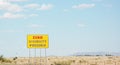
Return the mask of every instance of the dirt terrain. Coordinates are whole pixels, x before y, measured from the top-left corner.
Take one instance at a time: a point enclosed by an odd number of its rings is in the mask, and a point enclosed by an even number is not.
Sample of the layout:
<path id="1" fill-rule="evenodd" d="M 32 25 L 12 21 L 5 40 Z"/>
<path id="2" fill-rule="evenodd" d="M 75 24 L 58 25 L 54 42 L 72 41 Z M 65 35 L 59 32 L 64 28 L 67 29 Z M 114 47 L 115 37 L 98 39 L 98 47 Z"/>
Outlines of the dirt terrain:
<path id="1" fill-rule="evenodd" d="M 26 57 L 18 57 L 17 59 L 13 60 L 13 58 L 8 58 L 11 60 L 13 61 L 10 63 L 2 63 L 5 64 L 10 64 L 14 65 L 12 64 L 21 65 L 30 65 L 28 64 L 33 65 L 120 65 L 120 56 L 70 56 L 64 57 L 60 56 L 62 57 L 53 56 L 51 57 L 46 57 L 48 58 L 43 57 L 39 58 L 41 57 L 35 57 L 37 58 L 31 57 L 30 58 L 30 59 Z"/>

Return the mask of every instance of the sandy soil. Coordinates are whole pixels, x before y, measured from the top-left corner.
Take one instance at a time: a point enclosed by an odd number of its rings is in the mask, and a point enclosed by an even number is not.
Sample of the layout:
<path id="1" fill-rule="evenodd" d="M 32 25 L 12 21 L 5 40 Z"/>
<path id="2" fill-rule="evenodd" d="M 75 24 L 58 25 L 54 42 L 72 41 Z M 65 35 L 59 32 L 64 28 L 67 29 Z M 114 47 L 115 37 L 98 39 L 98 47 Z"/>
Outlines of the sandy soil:
<path id="1" fill-rule="evenodd" d="M 39 58 L 41 57 L 35 57 L 37 58 L 31 57 L 30 58 L 30 59 L 26 57 L 19 57 L 15 60 L 12 60 L 12 58 L 8 58 L 13 61 L 11 62 L 14 64 L 22 65 L 20 64 L 24 65 L 22 64 L 27 65 L 25 64 L 30 65 L 28 64 L 33 65 L 120 65 L 120 56 L 75 56 L 61 57 L 63 56 L 59 57 L 51 56 L 53 57 L 46 57 L 48 58 L 43 57 Z"/>

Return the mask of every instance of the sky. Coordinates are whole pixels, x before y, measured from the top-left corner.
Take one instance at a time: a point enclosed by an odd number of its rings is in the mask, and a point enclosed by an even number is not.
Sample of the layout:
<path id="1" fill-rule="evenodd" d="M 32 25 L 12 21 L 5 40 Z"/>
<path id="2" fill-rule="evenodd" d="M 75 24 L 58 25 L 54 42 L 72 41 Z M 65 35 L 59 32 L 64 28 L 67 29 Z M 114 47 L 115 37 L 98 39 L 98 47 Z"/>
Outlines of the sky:
<path id="1" fill-rule="evenodd" d="M 120 6 L 119 8 L 120 4 L 119 5 L 120 0 L 0 0 L 0 55 L 3 55 L 7 57 L 12 57 L 16 56 L 27 57 L 29 52 L 29 50 L 26 45 L 27 45 L 27 39 L 26 39 L 28 34 L 48 34 L 49 36 L 49 47 L 47 50 L 47 55 L 50 56 L 66 56 L 71 55 L 78 52 L 102 52 L 100 51 L 107 52 L 120 52 Z M 34 56 L 34 49 L 30 49 L 31 53 L 31 56 Z M 40 49 L 36 49 L 37 55 L 41 54 L 39 52 Z M 41 49 L 42 54 L 43 56 L 45 52 L 45 49 Z"/>

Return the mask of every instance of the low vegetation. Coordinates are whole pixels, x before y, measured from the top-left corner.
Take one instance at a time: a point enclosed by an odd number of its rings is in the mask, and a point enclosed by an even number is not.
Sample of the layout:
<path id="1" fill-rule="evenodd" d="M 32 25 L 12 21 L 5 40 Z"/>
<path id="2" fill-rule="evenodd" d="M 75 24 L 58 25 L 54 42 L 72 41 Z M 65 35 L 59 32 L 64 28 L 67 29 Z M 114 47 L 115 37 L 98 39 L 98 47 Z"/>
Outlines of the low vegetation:
<path id="1" fill-rule="evenodd" d="M 0 63 L 11 63 L 12 61 L 7 59 L 2 56 L 4 55 L 1 55 L 0 58 Z"/>
<path id="2" fill-rule="evenodd" d="M 71 65 L 71 62 L 69 61 L 57 61 L 59 62 L 54 62 L 55 65 Z"/>

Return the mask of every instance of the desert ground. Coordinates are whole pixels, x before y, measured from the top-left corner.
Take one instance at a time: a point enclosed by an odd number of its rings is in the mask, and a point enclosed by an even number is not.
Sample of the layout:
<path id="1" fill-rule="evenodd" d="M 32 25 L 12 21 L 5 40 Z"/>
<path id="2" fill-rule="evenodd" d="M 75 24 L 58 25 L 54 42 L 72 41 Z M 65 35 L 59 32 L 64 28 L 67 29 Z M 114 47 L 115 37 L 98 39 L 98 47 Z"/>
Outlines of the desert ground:
<path id="1" fill-rule="evenodd" d="M 1 61 L 0 65 L 120 65 L 120 56 L 65 56 L 67 57 L 61 56 L 62 57 L 58 56 L 60 57 L 56 56 L 53 56 L 49 57 L 35 57 L 37 58 L 32 57 L 28 58 L 29 57 L 19 57 L 13 60 L 13 58 L 7 58 L 13 62 L 8 63 L 4 62 L 2 63 Z"/>

